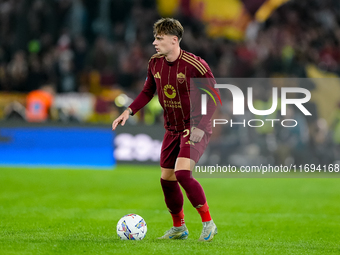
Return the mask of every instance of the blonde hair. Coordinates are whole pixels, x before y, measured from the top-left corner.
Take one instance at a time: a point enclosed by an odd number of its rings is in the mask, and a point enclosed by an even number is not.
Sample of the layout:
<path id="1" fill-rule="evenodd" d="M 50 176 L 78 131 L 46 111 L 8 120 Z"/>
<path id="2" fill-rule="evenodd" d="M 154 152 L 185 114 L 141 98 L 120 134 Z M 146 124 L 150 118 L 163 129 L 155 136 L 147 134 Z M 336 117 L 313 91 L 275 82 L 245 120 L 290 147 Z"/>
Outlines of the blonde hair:
<path id="1" fill-rule="evenodd" d="M 153 29 L 154 35 L 173 35 L 178 37 L 178 41 L 181 41 L 184 31 L 183 27 L 179 21 L 175 19 L 171 18 L 162 18 L 160 19 L 154 23 Z"/>

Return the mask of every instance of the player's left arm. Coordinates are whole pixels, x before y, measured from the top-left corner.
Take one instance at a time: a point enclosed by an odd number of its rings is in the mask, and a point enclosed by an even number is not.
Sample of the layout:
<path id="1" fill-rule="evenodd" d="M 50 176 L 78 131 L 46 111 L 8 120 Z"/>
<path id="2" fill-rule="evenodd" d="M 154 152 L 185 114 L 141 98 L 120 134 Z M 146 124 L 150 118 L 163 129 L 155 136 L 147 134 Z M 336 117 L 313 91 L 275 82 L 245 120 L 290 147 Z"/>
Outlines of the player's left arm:
<path id="1" fill-rule="evenodd" d="M 202 129 L 196 127 L 195 126 L 191 132 L 190 139 L 190 141 L 195 142 L 200 142 L 202 139 L 205 133 Z"/>
<path id="2" fill-rule="evenodd" d="M 194 142 L 200 142 L 203 137 L 205 133 L 204 131 L 206 128 L 208 124 L 209 126 L 212 117 L 217 107 L 213 99 L 209 97 L 208 96 L 207 105 L 207 113 L 206 115 L 202 115 L 202 117 L 198 125 L 192 131 L 190 136 L 190 140 Z M 215 79 L 209 67 L 205 61 L 201 60 L 202 64 L 206 67 L 207 71 L 203 75 L 199 72 L 197 76 L 199 78 L 204 78 L 208 81 L 206 85 L 210 87 L 211 88 L 206 88 L 209 90 L 213 89 L 214 90 L 219 94 L 219 90 L 214 88 L 214 84 L 216 83 Z"/>

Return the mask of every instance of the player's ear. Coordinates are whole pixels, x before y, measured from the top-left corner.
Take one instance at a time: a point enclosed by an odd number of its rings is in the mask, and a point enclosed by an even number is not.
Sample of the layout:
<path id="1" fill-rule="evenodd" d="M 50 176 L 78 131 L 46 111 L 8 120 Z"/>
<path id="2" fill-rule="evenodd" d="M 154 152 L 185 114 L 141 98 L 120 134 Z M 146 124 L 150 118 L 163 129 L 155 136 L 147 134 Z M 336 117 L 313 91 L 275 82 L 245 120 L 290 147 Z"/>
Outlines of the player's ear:
<path id="1" fill-rule="evenodd" d="M 178 41 L 178 37 L 177 36 L 173 36 L 172 44 L 176 44 Z"/>

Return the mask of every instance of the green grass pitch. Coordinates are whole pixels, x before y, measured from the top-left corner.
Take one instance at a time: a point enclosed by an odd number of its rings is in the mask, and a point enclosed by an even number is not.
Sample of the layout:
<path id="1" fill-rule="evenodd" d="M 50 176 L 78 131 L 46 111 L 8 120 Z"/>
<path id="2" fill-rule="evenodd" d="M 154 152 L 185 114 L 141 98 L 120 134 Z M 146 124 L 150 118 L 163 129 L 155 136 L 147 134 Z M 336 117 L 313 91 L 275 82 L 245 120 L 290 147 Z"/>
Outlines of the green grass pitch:
<path id="1" fill-rule="evenodd" d="M 0 168 L 0 254 L 188 254 L 340 254 L 340 179 L 199 179 L 205 190 L 212 216 L 218 227 L 218 234 L 211 243 L 201 243 L 197 241 L 201 231 L 200 217 L 186 198 L 184 208 L 186 223 L 190 232 L 188 240 L 157 240 L 171 225 L 171 218 L 165 206 L 159 181 L 160 173 L 159 168 L 154 166 L 130 166 L 117 166 L 114 171 L 93 171 L 89 170 Z M 118 239 L 115 228 L 119 218 L 128 213 L 135 213 L 143 216 L 148 225 L 148 231 L 145 239 L 141 241 L 122 241 Z"/>

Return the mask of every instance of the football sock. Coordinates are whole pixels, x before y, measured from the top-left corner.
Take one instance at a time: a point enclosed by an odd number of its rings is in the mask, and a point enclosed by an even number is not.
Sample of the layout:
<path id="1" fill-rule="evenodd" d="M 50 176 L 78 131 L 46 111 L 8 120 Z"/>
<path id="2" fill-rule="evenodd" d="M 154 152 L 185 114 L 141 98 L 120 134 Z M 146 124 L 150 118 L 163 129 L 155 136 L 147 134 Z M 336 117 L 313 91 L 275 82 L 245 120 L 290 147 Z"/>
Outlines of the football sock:
<path id="1" fill-rule="evenodd" d="M 171 213 L 171 214 L 173 221 L 173 226 L 176 227 L 180 227 L 185 224 L 184 217 L 183 208 L 179 213 L 175 214 Z"/>
<path id="2" fill-rule="evenodd" d="M 205 194 L 203 189 L 199 182 L 194 178 L 192 176 L 192 172 L 187 170 L 177 170 L 179 171 L 175 171 L 175 173 L 177 180 L 184 189 L 186 192 L 188 198 L 192 205 L 196 208 L 200 215 L 202 219 L 202 222 L 208 221 L 212 220 L 211 219 L 209 211 L 209 208 L 207 204 Z"/>
<path id="3" fill-rule="evenodd" d="M 211 221 L 212 219 L 210 215 L 208 203 L 207 205 L 207 201 L 202 207 L 196 208 L 196 209 L 200 215 L 202 220 L 202 222 L 204 222 Z"/>
<path id="4" fill-rule="evenodd" d="M 173 224 L 175 227 L 179 227 L 183 225 L 185 222 L 184 223 L 183 202 L 183 195 L 180 187 L 177 181 L 171 181 L 165 180 L 161 178 L 161 184 L 165 199 L 165 202 L 168 209 L 171 214 L 173 220 Z"/>

